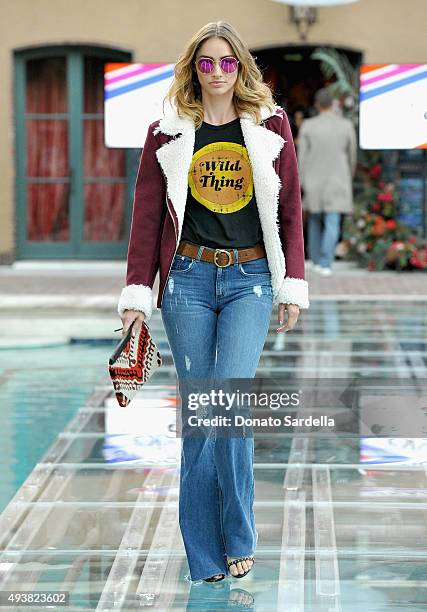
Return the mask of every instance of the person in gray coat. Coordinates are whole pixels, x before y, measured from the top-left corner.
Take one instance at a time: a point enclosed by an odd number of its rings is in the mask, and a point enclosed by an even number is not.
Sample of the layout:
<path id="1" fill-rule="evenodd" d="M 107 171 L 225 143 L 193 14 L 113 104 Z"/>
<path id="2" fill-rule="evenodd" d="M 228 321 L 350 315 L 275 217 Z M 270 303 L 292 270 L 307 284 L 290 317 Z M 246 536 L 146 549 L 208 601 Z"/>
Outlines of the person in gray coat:
<path id="1" fill-rule="evenodd" d="M 307 224 L 309 260 L 308 265 L 325 275 L 331 274 L 331 267 L 340 233 L 341 213 L 353 213 L 352 180 L 355 174 L 357 158 L 357 145 L 355 129 L 352 122 L 340 114 L 334 109 L 332 96 L 325 87 L 315 93 L 315 105 L 318 115 L 304 120 L 299 130 L 297 151 L 301 183 L 303 190 L 303 208 L 309 213 Z"/>

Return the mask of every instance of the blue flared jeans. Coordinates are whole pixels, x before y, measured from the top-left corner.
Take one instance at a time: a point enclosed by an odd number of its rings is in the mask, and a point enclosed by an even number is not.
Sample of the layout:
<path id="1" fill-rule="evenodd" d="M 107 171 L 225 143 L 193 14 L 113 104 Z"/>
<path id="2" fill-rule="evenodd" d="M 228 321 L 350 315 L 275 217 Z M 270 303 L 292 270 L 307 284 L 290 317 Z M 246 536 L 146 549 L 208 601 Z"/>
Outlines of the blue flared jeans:
<path id="1" fill-rule="evenodd" d="M 175 254 L 161 306 L 161 314 L 179 381 L 190 378 L 224 380 L 230 378 L 253 378 L 267 337 L 273 302 L 271 276 L 266 257 L 221 268 L 212 263 L 200 259 L 204 246 L 200 246 L 197 257 Z M 253 460 L 254 456 L 254 436 L 230 437 L 208 436 L 182 437 L 180 479 L 179 522 L 192 580 L 199 580 L 220 573 L 228 573 L 225 556 L 236 557 L 254 555 L 258 537 L 253 512 L 254 490 Z M 236 248 L 234 254 L 237 260 L 238 253 Z"/>

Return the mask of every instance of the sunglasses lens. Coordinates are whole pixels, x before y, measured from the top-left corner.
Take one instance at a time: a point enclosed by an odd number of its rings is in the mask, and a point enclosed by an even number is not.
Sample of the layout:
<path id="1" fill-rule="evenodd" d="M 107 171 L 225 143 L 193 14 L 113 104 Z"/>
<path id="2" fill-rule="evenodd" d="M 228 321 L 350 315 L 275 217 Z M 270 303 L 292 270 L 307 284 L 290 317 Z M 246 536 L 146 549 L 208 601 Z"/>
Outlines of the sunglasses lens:
<path id="1" fill-rule="evenodd" d="M 203 58 L 198 61 L 198 65 L 199 69 L 201 72 L 206 74 L 212 72 L 213 68 L 213 61 L 207 58 Z"/>
<path id="2" fill-rule="evenodd" d="M 235 71 L 237 67 L 237 60 L 233 57 L 229 57 L 227 58 L 223 58 L 221 61 L 221 69 L 226 73 L 230 73 Z"/>
<path id="3" fill-rule="evenodd" d="M 221 59 L 220 64 L 221 68 L 224 73 L 232 73 L 237 69 L 238 63 L 237 59 L 233 57 L 228 57 Z M 200 71 L 205 74 L 208 74 L 212 72 L 214 67 L 214 63 L 212 59 L 208 58 L 202 58 L 198 60 L 197 64 Z"/>

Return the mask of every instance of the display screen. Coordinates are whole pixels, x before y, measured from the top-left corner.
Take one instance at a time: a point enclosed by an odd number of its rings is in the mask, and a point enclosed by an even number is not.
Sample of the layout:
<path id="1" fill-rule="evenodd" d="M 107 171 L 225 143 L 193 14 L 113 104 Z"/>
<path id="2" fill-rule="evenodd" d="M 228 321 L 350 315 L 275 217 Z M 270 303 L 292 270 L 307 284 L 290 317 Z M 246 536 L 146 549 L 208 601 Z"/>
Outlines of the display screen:
<path id="1" fill-rule="evenodd" d="M 149 124 L 163 115 L 163 99 L 173 79 L 174 71 L 174 64 L 156 63 L 106 63 L 104 71 L 104 98 L 105 146 L 112 148 L 143 148 L 147 131 Z"/>
<path id="2" fill-rule="evenodd" d="M 361 149 L 404 149 L 427 148 L 427 64 L 363 64 L 360 69 L 359 112 L 359 141 Z"/>

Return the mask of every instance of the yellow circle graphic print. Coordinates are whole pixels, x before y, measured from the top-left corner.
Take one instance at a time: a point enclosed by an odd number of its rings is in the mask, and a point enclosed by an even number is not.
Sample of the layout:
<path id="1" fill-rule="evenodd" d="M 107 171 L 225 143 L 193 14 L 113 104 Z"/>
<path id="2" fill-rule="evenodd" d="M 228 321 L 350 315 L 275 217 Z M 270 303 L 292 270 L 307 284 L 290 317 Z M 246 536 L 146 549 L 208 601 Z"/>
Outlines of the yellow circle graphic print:
<path id="1" fill-rule="evenodd" d="M 246 147 L 236 143 L 223 141 L 208 144 L 197 151 L 193 156 L 189 173 L 189 185 L 194 199 L 213 212 L 226 214 L 236 212 L 248 204 L 253 196 L 253 182 L 251 166 Z"/>

